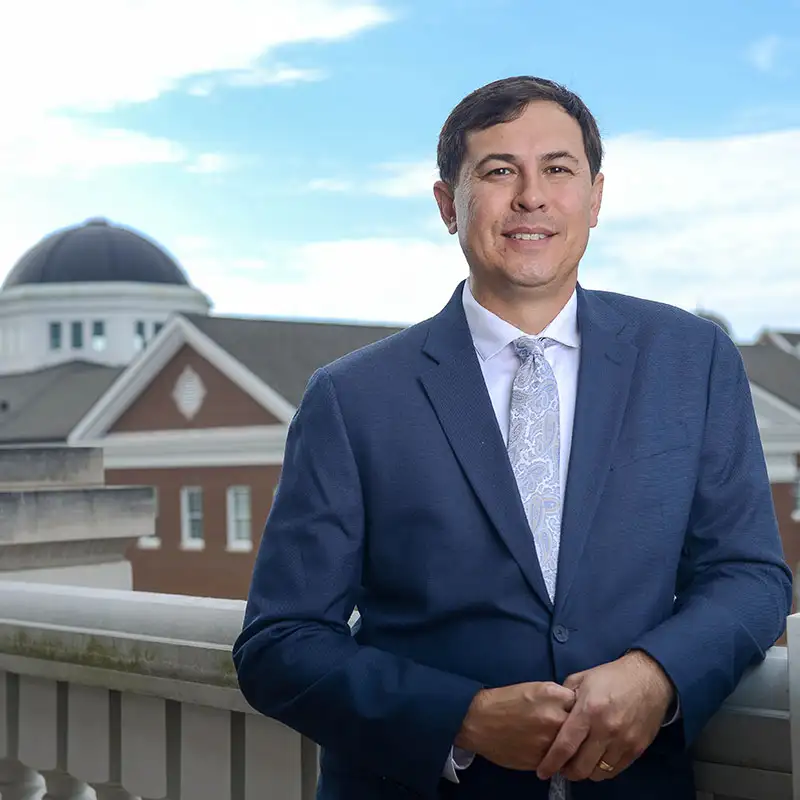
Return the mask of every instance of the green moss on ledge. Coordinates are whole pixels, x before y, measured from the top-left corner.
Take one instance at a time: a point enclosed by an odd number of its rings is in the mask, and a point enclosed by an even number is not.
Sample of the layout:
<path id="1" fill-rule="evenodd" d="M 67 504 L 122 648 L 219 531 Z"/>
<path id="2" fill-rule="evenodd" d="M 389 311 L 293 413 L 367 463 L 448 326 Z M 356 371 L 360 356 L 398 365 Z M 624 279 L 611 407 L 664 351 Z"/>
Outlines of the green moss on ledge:
<path id="1" fill-rule="evenodd" d="M 0 652 L 11 655 L 141 675 L 225 687 L 238 688 L 235 667 L 229 654 L 221 655 L 213 673 L 192 678 L 184 671 L 164 662 L 154 648 L 148 648 L 147 643 L 133 643 L 123 650 L 107 643 L 95 636 L 76 632 L 71 635 L 76 644 L 70 648 L 59 636 L 49 636 L 45 633 L 33 636 L 23 631 L 19 631 L 10 636 L 0 635 Z"/>

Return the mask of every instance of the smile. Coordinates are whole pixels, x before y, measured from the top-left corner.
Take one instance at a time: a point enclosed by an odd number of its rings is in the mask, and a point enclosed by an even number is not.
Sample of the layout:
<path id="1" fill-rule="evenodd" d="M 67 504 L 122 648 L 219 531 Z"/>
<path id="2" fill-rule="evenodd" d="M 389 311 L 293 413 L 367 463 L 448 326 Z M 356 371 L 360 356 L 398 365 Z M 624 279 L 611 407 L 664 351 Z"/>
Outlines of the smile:
<path id="1" fill-rule="evenodd" d="M 542 240 L 550 237 L 552 234 L 534 233 L 515 233 L 511 234 L 506 234 L 507 238 L 529 241 Z"/>

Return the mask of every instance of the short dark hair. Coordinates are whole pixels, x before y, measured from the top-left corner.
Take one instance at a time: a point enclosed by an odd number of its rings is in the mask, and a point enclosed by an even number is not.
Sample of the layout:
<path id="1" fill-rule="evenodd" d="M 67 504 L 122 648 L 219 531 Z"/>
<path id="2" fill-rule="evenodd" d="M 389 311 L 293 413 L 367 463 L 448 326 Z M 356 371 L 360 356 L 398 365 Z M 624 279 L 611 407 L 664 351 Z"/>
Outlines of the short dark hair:
<path id="1" fill-rule="evenodd" d="M 461 100 L 448 117 L 440 133 L 437 151 L 437 163 L 441 179 L 452 187 L 456 185 L 466 152 L 466 137 L 471 131 L 483 130 L 500 123 L 509 122 L 521 116 L 530 103 L 538 101 L 549 101 L 557 104 L 578 123 L 582 132 L 585 152 L 589 163 L 592 180 L 596 177 L 602 167 L 603 147 L 597 122 L 580 97 L 562 85 L 546 79 L 529 76 L 517 76 L 492 82 L 474 91 Z"/>

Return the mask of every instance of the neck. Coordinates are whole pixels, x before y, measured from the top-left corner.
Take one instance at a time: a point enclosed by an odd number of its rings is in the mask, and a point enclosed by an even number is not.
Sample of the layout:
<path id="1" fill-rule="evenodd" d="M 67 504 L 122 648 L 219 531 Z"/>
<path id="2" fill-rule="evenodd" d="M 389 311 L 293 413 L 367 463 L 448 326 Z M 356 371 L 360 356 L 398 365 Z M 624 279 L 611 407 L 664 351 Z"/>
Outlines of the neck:
<path id="1" fill-rule="evenodd" d="M 568 281 L 556 288 L 550 287 L 530 287 L 506 286 L 499 290 L 495 287 L 480 285 L 472 275 L 470 279 L 470 289 L 477 302 L 500 318 L 529 335 L 538 335 L 554 320 L 566 305 L 576 287 L 576 280 Z"/>

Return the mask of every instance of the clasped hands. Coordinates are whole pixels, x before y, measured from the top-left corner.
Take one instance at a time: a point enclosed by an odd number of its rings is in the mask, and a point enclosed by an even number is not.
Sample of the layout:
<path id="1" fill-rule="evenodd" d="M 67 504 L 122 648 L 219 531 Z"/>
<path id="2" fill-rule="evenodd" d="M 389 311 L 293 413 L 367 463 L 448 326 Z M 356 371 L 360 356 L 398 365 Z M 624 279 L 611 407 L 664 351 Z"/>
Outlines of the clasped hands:
<path id="1" fill-rule="evenodd" d="M 655 739 L 674 697 L 674 688 L 660 666 L 644 652 L 632 651 L 615 661 L 569 676 L 562 685 L 548 682 L 523 683 L 479 692 L 469 710 L 455 744 L 509 769 L 536 771 L 540 779 L 547 780 L 558 772 L 570 781 L 611 779 L 633 763 Z"/>

